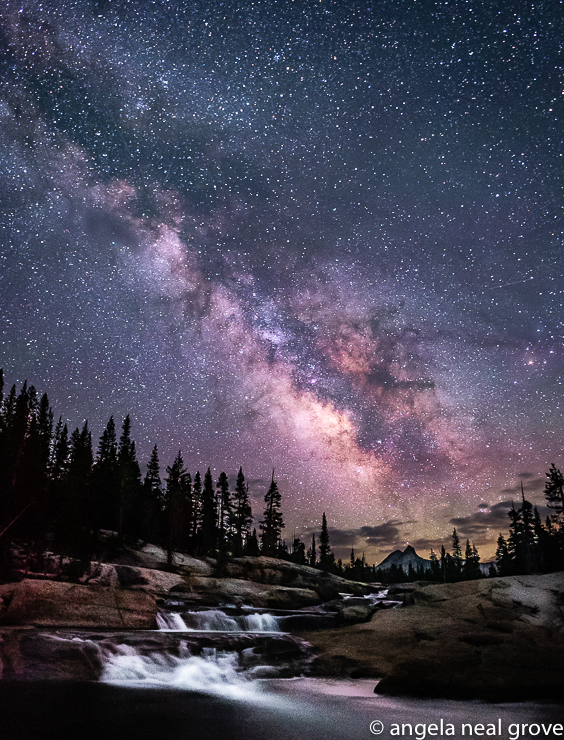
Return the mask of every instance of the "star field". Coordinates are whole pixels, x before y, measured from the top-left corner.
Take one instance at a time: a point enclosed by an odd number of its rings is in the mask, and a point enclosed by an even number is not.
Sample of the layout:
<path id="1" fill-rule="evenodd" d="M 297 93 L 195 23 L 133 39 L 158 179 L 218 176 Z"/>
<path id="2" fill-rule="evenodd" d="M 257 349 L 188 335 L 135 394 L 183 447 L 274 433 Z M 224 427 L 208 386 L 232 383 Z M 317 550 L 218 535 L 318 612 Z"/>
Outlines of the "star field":
<path id="1" fill-rule="evenodd" d="M 564 7 L 563 2 L 478 3 L 457 1 L 255 2 L 8 0 L 0 12 L 0 358 L 9 384 L 29 379 L 72 426 L 88 418 L 96 438 L 112 413 L 118 420 L 130 412 L 141 461 L 157 443 L 164 467 L 180 448 L 189 469 L 246 470 L 258 515 L 272 467 L 279 481 L 288 536 L 316 529 L 325 510 L 336 547 L 366 549 L 368 560 L 408 542 L 423 550 L 442 542 L 455 525 L 489 556 L 520 478 L 534 503 L 542 503 L 543 475 L 553 461 L 562 467 L 564 323 L 563 233 Z"/>

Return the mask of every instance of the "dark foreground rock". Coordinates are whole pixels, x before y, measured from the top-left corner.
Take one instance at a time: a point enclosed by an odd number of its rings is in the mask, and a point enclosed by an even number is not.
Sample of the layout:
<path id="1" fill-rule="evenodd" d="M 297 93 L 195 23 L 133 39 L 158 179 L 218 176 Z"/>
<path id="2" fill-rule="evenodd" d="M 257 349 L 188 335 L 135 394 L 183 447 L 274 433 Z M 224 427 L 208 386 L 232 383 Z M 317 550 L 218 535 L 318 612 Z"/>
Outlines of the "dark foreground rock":
<path id="1" fill-rule="evenodd" d="M 378 693 L 453 698 L 481 698 L 491 700 L 562 699 L 564 690 L 564 572 L 539 576 L 518 576 L 421 587 L 411 593 L 412 604 L 398 610 L 383 610 L 376 613 L 370 622 L 342 628 L 302 634 L 319 653 L 312 667 L 317 674 L 382 678 L 376 689 Z"/>
<path id="2" fill-rule="evenodd" d="M 177 658 L 204 655 L 205 651 L 214 650 L 236 653 L 240 670 L 250 671 L 259 676 L 266 670 L 277 677 L 292 677 L 307 671 L 312 656 L 310 645 L 298 637 L 282 634 L 277 635 L 253 633 L 177 633 L 141 630 L 132 632 L 112 631 L 61 630 L 49 631 L 26 628 L 0 628 L 0 680 L 98 680 L 102 677 L 104 666 L 111 656 L 133 651 L 139 657 L 158 658 L 159 663 L 165 664 Z"/>
<path id="3" fill-rule="evenodd" d="M 271 610 L 295 610 L 318 606 L 331 599 L 340 599 L 342 594 L 361 596 L 374 592 L 378 586 L 358 583 L 308 567 L 273 558 L 249 557 L 232 559 L 221 566 L 212 558 L 195 558 L 175 552 L 171 568 L 166 566 L 166 553 L 156 546 L 148 545 L 142 551 L 124 550 L 119 555 L 119 562 L 107 563 L 93 562 L 78 584 L 56 579 L 54 574 L 36 574 L 20 582 L 0 585 L 0 625 L 33 625 L 47 627 L 87 627 L 145 629 L 156 627 L 156 604 L 175 597 L 196 607 L 233 606 L 245 605 Z M 344 617 L 344 621 L 367 619 L 370 613 L 358 611 Z"/>

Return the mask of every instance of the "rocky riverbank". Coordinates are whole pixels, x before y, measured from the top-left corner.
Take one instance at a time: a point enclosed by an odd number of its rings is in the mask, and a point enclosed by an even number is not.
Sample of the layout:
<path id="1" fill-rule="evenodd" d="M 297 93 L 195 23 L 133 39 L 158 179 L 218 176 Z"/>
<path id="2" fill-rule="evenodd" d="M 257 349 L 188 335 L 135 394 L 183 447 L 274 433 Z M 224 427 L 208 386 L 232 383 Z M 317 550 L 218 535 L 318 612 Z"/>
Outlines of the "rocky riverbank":
<path id="1" fill-rule="evenodd" d="M 202 607 L 223 605 L 240 606 L 244 605 L 272 610 L 291 610 L 312 609 L 332 600 L 338 604 L 343 594 L 360 597 L 376 591 L 376 587 L 355 582 L 305 566 L 267 557 L 234 558 L 220 567 L 213 559 L 199 559 L 178 555 L 174 566 L 166 570 L 164 551 L 150 546 L 141 552 L 129 551 L 120 563 L 93 563 L 89 572 L 78 582 L 63 582 L 35 574 L 15 583 L 0 585 L 0 626 L 24 626 L 50 627 L 155 629 L 157 606 L 166 599 L 177 598 L 184 604 Z M 351 615 L 351 621 L 368 618 L 371 613 L 365 612 L 356 617 Z"/>
<path id="2" fill-rule="evenodd" d="M 300 633 L 319 653 L 311 669 L 318 675 L 381 677 L 376 689 L 378 693 L 432 697 L 518 701 L 549 698 L 561 701 L 564 692 L 564 572 L 538 576 L 518 576 L 480 580 L 451 584 L 405 586 L 409 603 L 403 609 L 376 612 L 370 622 L 336 629 Z"/>
<path id="3" fill-rule="evenodd" d="M 272 649 L 299 655 L 288 662 L 288 670 L 327 676 L 367 677 L 379 679 L 378 693 L 457 698 L 482 698 L 494 700 L 560 699 L 564 692 L 564 573 L 488 579 L 451 584 L 403 584 L 390 588 L 389 599 L 404 603 L 401 609 L 390 609 L 394 602 L 364 599 L 379 586 L 355 583 L 317 570 L 270 558 L 236 558 L 219 567 L 215 561 L 178 555 L 174 567 L 167 570 L 163 551 L 150 546 L 141 552 L 127 552 L 118 563 L 94 564 L 79 584 L 37 576 L 0 586 L 0 669 L 5 679 L 42 677 L 92 678 L 100 669 L 98 646 L 116 644 L 120 633 L 125 643 L 171 653 L 180 642 L 180 637 L 156 631 L 158 618 L 220 607 L 235 620 L 254 610 L 278 616 L 283 629 L 299 636 L 283 636 L 272 641 Z M 270 637 L 237 637 L 241 655 L 267 655 Z M 233 638 L 213 638 L 218 649 L 232 649 Z"/>
<path id="4" fill-rule="evenodd" d="M 371 586 L 354 582 L 304 566 L 264 557 L 233 559 L 219 567 L 216 561 L 177 555 L 174 566 L 167 570 L 164 551 L 149 545 L 143 552 L 127 551 L 114 563 L 93 563 L 89 572 L 78 582 L 56 580 L 46 574 L 31 574 L 17 582 L 0 585 L 0 675 L 6 680 L 64 679 L 91 680 L 101 677 L 103 659 L 127 645 L 139 655 L 146 653 L 163 654 L 174 660 L 187 648 L 194 656 L 209 648 L 237 653 L 241 670 L 267 670 L 271 663 L 277 676 L 300 675 L 309 665 L 311 650 L 305 641 L 287 634 L 219 634 L 157 632 L 157 614 L 165 618 L 173 612 L 220 615 L 244 619 L 246 614 L 276 613 L 284 622 L 284 630 L 310 629 L 367 620 L 378 606 L 361 598 L 376 590 Z M 220 606 L 225 612 L 213 610 Z"/>

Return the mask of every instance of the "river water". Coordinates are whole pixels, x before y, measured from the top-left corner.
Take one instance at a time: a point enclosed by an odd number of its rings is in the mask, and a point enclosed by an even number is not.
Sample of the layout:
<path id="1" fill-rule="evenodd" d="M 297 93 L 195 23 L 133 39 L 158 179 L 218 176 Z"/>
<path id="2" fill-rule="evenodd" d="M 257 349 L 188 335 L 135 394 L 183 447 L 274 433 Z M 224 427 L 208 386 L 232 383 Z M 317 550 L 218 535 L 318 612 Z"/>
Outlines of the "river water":
<path id="1" fill-rule="evenodd" d="M 253 614 L 235 618 L 212 609 L 204 614 L 165 612 L 160 616 L 160 628 L 192 634 L 191 642 L 173 652 L 146 653 L 128 644 L 113 644 L 103 649 L 103 672 L 99 681 L 0 682 L 0 740 L 247 740 L 346 740 L 406 738 L 416 739 L 493 737 L 508 740 L 564 737 L 553 723 L 564 723 L 564 706 L 538 703 L 501 704 L 389 697 L 373 694 L 377 679 L 268 678 L 277 666 L 247 666 L 244 654 L 207 647 L 192 653 L 194 630 L 216 632 L 220 629 L 274 633 L 278 625 L 275 615 Z M 91 644 L 93 640 L 56 636 L 52 639 Z"/>
<path id="2" fill-rule="evenodd" d="M 231 695 L 215 691 L 116 685 L 88 682 L 7 683 L 0 687 L 0 736 L 20 740 L 231 740 L 357 740 L 375 738 L 409 737 L 424 740 L 428 737 L 485 737 L 489 728 L 491 736 L 515 740 L 531 737 L 545 737 L 541 724 L 550 731 L 547 737 L 557 737 L 547 725 L 564 720 L 563 707 L 538 704 L 495 704 L 382 697 L 373 694 L 374 681 L 317 679 L 256 680 L 247 692 Z M 377 736 L 369 728 L 373 722 L 381 722 L 384 730 Z M 521 727 L 533 723 L 533 735 Z M 480 734 L 473 733 L 478 723 L 484 726 Z M 441 719 L 446 734 L 439 735 Z M 434 734 L 428 730 L 430 725 L 437 725 Z"/>

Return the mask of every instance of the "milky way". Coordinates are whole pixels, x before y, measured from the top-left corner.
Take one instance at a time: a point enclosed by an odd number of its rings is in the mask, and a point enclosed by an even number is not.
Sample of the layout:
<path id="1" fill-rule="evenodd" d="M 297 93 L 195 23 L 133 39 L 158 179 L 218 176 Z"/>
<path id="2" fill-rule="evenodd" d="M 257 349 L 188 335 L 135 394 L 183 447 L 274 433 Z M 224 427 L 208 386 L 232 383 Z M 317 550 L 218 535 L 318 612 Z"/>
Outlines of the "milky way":
<path id="1" fill-rule="evenodd" d="M 544 473 L 552 462 L 562 465 L 563 259 L 563 2 L 473 3 L 465 1 L 251 2 L 8 0 L 0 12 L 1 362 L 9 383 L 30 379 L 72 426 L 87 418 L 97 437 L 112 413 L 119 420 L 129 412 L 142 461 L 157 442 L 163 466 L 181 449 L 189 469 L 246 470 L 257 514 L 273 467 L 280 485 L 288 537 L 317 529 L 325 510 L 338 555 L 354 544 L 372 558 L 409 542 L 423 551 L 448 539 L 454 525 L 488 554 L 499 531 L 508 530 L 506 511 L 521 479 L 531 500 L 541 504 Z"/>

